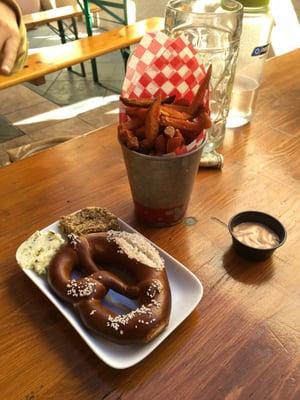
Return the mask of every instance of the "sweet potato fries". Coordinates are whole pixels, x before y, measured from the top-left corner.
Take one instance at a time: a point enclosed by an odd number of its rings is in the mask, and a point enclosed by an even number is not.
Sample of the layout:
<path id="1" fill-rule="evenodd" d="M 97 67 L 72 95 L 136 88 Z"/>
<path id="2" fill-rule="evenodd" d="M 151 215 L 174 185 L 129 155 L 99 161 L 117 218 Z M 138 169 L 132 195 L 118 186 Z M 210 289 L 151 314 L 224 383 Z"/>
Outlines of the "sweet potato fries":
<path id="1" fill-rule="evenodd" d="M 119 140 L 130 149 L 146 154 L 155 155 L 161 155 L 174 152 L 184 145 L 187 145 L 195 139 L 203 129 L 208 129 L 211 125 L 211 119 L 204 105 L 204 97 L 209 85 L 211 73 L 211 66 L 210 66 L 193 99 L 190 105 L 172 97 L 168 97 L 163 100 L 159 97 L 152 99 L 131 99 L 120 97 L 121 102 L 124 104 L 126 114 L 129 118 L 127 122 L 120 123 L 118 130 Z"/>

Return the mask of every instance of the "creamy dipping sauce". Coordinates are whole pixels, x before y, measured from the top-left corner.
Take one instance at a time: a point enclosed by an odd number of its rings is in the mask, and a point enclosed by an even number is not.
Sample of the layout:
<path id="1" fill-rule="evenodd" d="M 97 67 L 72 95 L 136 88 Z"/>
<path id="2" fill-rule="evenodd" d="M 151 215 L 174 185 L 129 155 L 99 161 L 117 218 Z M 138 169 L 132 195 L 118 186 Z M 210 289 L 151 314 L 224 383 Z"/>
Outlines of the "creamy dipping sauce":
<path id="1" fill-rule="evenodd" d="M 271 229 L 263 224 L 252 222 L 247 222 L 236 225 L 233 229 L 233 233 L 234 237 L 242 243 L 250 247 L 261 249 L 268 249 L 278 245 L 280 242 L 279 236 Z"/>

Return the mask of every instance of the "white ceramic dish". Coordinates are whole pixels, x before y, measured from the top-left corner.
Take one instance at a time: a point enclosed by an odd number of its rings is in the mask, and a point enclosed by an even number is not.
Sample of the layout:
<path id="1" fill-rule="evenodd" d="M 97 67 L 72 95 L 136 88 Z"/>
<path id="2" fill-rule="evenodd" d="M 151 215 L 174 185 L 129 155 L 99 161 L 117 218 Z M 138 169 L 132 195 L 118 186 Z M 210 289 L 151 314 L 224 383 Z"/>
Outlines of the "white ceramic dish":
<path id="1" fill-rule="evenodd" d="M 28 269 L 23 269 L 24 272 L 39 288 L 58 309 L 74 328 L 99 358 L 108 365 L 117 369 L 122 369 L 130 367 L 141 361 L 157 348 L 162 341 L 175 330 L 178 325 L 190 314 L 201 300 L 203 293 L 203 288 L 199 279 L 184 266 L 164 251 L 151 243 L 158 249 L 165 261 L 166 268 L 170 285 L 172 298 L 172 306 L 169 324 L 167 328 L 157 337 L 152 341 L 145 345 L 119 345 L 108 341 L 101 337 L 94 334 L 86 329 L 79 317 L 72 308 L 59 299 L 50 289 L 45 278 Z M 46 231 L 51 230 L 55 232 L 60 232 L 58 222 L 56 222 L 43 229 Z M 120 219 L 119 219 L 122 230 L 129 232 L 137 232 Z M 18 249 L 15 255 L 18 263 Z"/>

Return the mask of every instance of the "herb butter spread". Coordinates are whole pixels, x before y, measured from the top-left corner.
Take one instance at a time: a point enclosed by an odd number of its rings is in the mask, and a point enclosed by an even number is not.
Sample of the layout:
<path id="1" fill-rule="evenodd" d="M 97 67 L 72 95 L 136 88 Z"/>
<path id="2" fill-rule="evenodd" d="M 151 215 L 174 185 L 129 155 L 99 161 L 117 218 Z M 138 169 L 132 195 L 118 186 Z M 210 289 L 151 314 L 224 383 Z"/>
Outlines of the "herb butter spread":
<path id="1" fill-rule="evenodd" d="M 45 232 L 37 231 L 26 240 L 26 241 L 22 243 L 18 250 L 18 262 L 21 267 L 35 270 L 39 274 L 44 274 L 52 258 L 57 251 L 64 242 L 64 240 L 60 234 L 50 231 Z"/>

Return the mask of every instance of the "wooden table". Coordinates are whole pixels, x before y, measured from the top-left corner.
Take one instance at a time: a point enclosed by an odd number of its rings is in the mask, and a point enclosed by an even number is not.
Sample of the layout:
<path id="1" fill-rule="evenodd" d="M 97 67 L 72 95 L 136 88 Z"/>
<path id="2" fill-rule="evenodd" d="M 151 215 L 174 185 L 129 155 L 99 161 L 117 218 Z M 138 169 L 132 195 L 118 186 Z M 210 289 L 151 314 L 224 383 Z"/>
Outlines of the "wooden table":
<path id="1" fill-rule="evenodd" d="M 300 162 L 300 76 L 299 72 L 300 50 L 268 61 L 265 74 L 265 82 L 261 88 L 255 117 L 251 125 L 227 133 L 224 149 L 225 163 L 223 170 L 200 170 L 196 181 L 187 215 L 196 218 L 198 222 L 190 226 L 183 223 L 169 228 L 157 229 L 141 227 L 135 220 L 126 174 L 114 126 L 74 140 L 4 168 L 0 170 L 0 226 L 1 360 L 1 398 L 18 400 L 41 399 L 107 399 L 202 399 L 206 400 L 231 399 L 300 399 L 300 393 L 300 271 L 299 232 L 300 198 L 299 194 Z M 15 253 L 17 246 L 32 233 L 56 220 L 62 215 L 89 205 L 106 206 L 188 267 L 204 284 L 204 297 L 194 312 L 143 362 L 127 370 L 114 370 L 100 361 L 56 309 L 24 274 L 16 264 Z M 272 214 L 282 221 L 288 232 L 287 242 L 266 262 L 252 263 L 238 257 L 231 248 L 231 240 L 225 228 L 212 217 L 227 222 L 234 213 L 250 209 L 258 209 Z"/>

